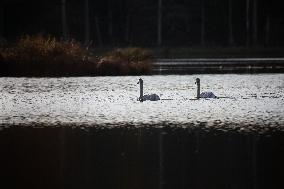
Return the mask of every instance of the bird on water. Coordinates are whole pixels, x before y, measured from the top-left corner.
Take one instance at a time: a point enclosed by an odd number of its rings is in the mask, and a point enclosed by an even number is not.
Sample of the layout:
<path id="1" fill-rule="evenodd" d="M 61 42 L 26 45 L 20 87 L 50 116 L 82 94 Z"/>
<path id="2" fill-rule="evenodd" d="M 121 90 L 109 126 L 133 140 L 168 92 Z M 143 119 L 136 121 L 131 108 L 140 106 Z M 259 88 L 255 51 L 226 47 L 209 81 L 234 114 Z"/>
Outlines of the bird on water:
<path id="1" fill-rule="evenodd" d="M 216 94 L 215 96 L 213 92 L 204 92 L 200 93 L 200 79 L 198 78 L 196 78 L 196 80 L 195 84 L 197 84 L 197 97 L 196 97 L 197 99 L 202 98 L 217 98 Z"/>
<path id="2" fill-rule="evenodd" d="M 137 84 L 140 84 L 140 95 L 138 99 L 137 100 L 141 102 L 148 100 L 152 101 L 156 101 L 160 100 L 160 97 L 156 94 L 151 94 L 143 95 L 143 80 L 140 78 Z"/>

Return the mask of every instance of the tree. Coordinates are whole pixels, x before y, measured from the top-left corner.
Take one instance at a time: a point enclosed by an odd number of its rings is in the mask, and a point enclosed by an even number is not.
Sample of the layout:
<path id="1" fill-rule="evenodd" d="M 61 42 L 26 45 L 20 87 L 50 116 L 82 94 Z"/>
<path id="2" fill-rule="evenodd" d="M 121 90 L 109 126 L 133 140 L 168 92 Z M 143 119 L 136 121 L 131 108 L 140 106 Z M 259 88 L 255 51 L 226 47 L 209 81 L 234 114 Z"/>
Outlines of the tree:
<path id="1" fill-rule="evenodd" d="M 201 45 L 204 45 L 205 41 L 205 0 L 201 0 L 201 33 L 200 37 L 201 37 L 200 41 Z"/>
<path id="2" fill-rule="evenodd" d="M 162 0 L 158 0 L 158 9 L 157 13 L 158 17 L 157 22 L 157 44 L 160 45 L 162 44 Z"/>
<path id="3" fill-rule="evenodd" d="M 125 18 L 125 41 L 128 45 L 130 41 L 130 36 L 129 38 L 130 32 L 130 14 L 131 13 L 127 12 Z"/>
<path id="4" fill-rule="evenodd" d="M 250 44 L 250 0 L 246 0 L 246 46 L 249 46 Z"/>
<path id="5" fill-rule="evenodd" d="M 112 4 L 112 0 L 108 0 L 107 2 L 108 10 L 108 33 L 110 40 L 111 43 L 113 40 L 113 17 Z"/>
<path id="6" fill-rule="evenodd" d="M 62 35 L 63 39 L 67 39 L 68 37 L 68 28 L 67 23 L 66 8 L 66 0 L 61 0 L 61 12 L 62 16 L 61 14 L 62 24 Z"/>
<path id="7" fill-rule="evenodd" d="M 253 44 L 256 45 L 258 44 L 258 0 L 254 0 L 253 3 Z"/>
<path id="8" fill-rule="evenodd" d="M 229 13 L 228 18 L 229 34 L 229 44 L 232 45 L 234 44 L 233 28 L 232 19 L 232 0 L 228 0 L 228 15 Z"/>
<path id="9" fill-rule="evenodd" d="M 0 38 L 1 40 L 1 36 L 2 38 L 4 34 L 4 6 L 1 5 L 0 8 Z"/>
<path id="10" fill-rule="evenodd" d="M 96 27 L 97 39 L 100 47 L 101 46 L 103 45 L 101 34 L 101 31 L 98 17 L 96 15 L 95 20 Z"/>
<path id="11" fill-rule="evenodd" d="M 89 13 L 89 0 L 85 0 L 85 44 L 88 44 L 90 40 L 90 28 Z"/>
<path id="12" fill-rule="evenodd" d="M 266 18 L 265 31 L 265 45 L 269 45 L 270 41 L 270 17 L 269 14 Z"/>

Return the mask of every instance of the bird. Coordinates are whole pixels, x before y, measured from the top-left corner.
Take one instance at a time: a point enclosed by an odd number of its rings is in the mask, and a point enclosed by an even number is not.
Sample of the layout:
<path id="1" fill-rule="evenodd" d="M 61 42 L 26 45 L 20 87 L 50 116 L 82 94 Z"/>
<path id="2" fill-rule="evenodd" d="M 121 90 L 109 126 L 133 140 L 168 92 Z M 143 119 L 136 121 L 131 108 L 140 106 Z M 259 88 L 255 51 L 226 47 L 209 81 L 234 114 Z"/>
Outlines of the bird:
<path id="1" fill-rule="evenodd" d="M 217 98 L 216 94 L 215 96 L 213 92 L 204 92 L 200 93 L 200 79 L 198 78 L 196 78 L 196 80 L 195 84 L 197 84 L 197 97 L 196 97 L 197 99 L 202 98 Z"/>
<path id="2" fill-rule="evenodd" d="M 137 84 L 140 84 L 140 95 L 138 99 L 137 100 L 141 102 L 148 100 L 152 101 L 156 101 L 160 100 L 160 98 L 157 94 L 153 94 L 143 95 L 143 80 L 140 78 Z"/>

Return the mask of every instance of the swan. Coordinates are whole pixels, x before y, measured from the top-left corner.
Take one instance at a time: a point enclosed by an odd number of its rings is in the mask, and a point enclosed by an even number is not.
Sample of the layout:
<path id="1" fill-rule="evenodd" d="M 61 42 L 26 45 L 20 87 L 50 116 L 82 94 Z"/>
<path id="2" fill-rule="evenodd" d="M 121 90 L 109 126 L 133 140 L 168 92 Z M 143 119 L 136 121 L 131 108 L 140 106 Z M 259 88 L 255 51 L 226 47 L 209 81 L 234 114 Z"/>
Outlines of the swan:
<path id="1" fill-rule="evenodd" d="M 160 98 L 157 94 L 143 95 L 143 80 L 140 78 L 137 84 L 140 84 L 140 97 L 136 100 L 139 100 L 141 102 L 148 100 L 152 101 L 156 101 L 160 100 Z"/>
<path id="2" fill-rule="evenodd" d="M 197 99 L 202 98 L 216 98 L 218 97 L 214 95 L 213 92 L 204 92 L 200 93 L 200 79 L 198 78 L 196 78 L 196 80 L 195 84 L 197 84 Z"/>

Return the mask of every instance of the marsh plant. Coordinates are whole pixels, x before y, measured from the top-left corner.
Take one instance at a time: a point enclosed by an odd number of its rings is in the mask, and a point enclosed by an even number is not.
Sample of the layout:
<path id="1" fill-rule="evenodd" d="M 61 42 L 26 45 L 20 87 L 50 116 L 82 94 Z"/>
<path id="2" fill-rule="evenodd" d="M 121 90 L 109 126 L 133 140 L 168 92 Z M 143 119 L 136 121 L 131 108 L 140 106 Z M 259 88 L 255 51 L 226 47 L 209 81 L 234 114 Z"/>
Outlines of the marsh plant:
<path id="1" fill-rule="evenodd" d="M 151 63 L 152 57 L 150 51 L 140 48 L 133 48 L 117 49 L 107 53 L 99 58 L 95 56 L 85 47 L 75 40 L 65 41 L 60 41 L 53 37 L 44 37 L 40 35 L 34 36 L 24 36 L 15 42 L 8 44 L 4 44 L 0 46 L 0 63 L 1 69 L 0 74 L 3 76 L 67 76 L 90 75 L 123 75 L 147 73 L 151 71 Z"/>

